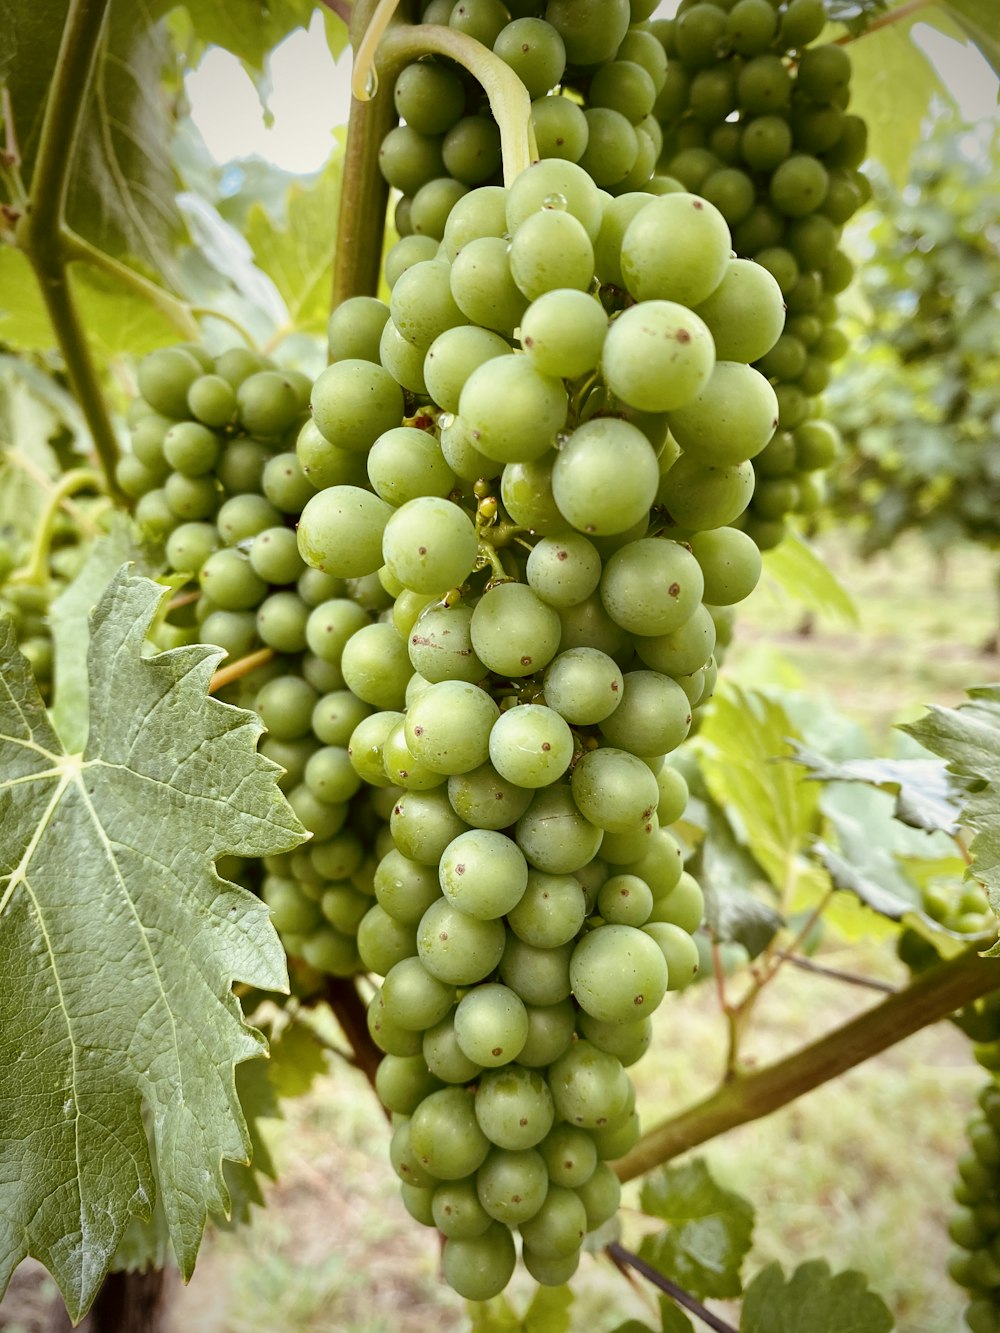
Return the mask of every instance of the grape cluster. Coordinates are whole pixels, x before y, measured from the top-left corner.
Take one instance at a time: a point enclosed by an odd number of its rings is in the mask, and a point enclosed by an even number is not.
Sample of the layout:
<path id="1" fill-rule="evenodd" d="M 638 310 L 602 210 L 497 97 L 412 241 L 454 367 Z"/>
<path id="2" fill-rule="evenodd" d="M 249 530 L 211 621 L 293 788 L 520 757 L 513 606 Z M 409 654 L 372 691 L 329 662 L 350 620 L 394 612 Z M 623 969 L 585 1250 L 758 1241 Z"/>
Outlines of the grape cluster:
<path id="1" fill-rule="evenodd" d="M 28 546 L 11 535 L 0 534 L 0 615 L 10 616 L 20 652 L 27 660 L 43 697 L 48 699 L 52 684 L 53 650 L 49 620 L 49 606 L 78 573 L 86 554 L 85 548 L 80 544 L 78 526 L 68 517 L 56 516 L 44 568 L 39 577 L 27 577 L 27 563 L 32 555 Z"/>
<path id="2" fill-rule="evenodd" d="M 599 186 L 615 194 L 648 187 L 662 147 L 662 133 L 652 109 L 668 75 L 664 48 L 642 24 L 655 8 L 655 0 L 555 0 L 504 4 L 497 0 L 432 0 L 423 6 L 422 22 L 447 25 L 488 47 L 515 72 L 532 98 L 531 119 L 539 157 L 577 161 Z M 390 281 L 409 263 L 435 257 L 450 210 L 470 189 L 501 182 L 500 134 L 481 88 L 464 70 L 449 61 L 431 58 L 412 63 L 400 73 L 394 88 L 395 108 L 403 123 L 389 131 L 381 146 L 379 161 L 383 176 L 401 195 L 395 210 L 395 225 L 401 239 L 387 256 L 386 271 Z"/>
<path id="3" fill-rule="evenodd" d="M 763 547 L 781 539 L 786 513 L 812 513 L 822 501 L 821 473 L 839 454 L 838 432 L 822 418 L 817 400 L 830 380 L 831 364 L 846 352 L 846 338 L 837 324 L 836 296 L 848 286 L 854 268 L 840 245 L 843 225 L 870 196 L 870 185 L 859 169 L 866 153 L 865 121 L 848 112 L 851 66 L 844 48 L 835 44 L 812 45 L 826 23 L 823 0 L 736 0 L 736 4 L 684 0 L 675 20 L 657 20 L 650 26 L 668 54 L 667 78 L 653 109 L 664 134 L 659 169 L 716 205 L 731 226 L 735 251 L 768 269 L 779 283 L 789 312 L 786 326 L 776 344 L 754 364 L 775 385 L 780 411 L 779 430 L 754 462 L 757 484 L 744 526 Z"/>
<path id="4" fill-rule="evenodd" d="M 256 710 L 267 730 L 259 749 L 284 770 L 280 783 L 299 819 L 312 836 L 307 847 L 262 863 L 228 861 L 222 872 L 261 892 L 288 952 L 319 972 L 343 976 L 358 972 L 357 927 L 374 900 L 373 865 L 390 810 L 376 790 L 364 784 L 349 760 L 346 745 L 356 726 L 374 710 L 349 690 L 340 665 L 346 641 L 392 603 L 377 578 L 341 580 L 307 567 L 298 552 L 295 524 L 315 489 L 304 473 L 294 447 L 308 425 L 311 380 L 241 348 L 212 357 L 201 347 L 179 346 L 150 353 L 139 368 L 140 397 L 131 407 L 133 453 L 123 456 L 117 473 L 122 487 L 137 497 L 136 516 L 144 528 L 166 539 L 167 563 L 180 585 L 167 618 L 154 627 L 153 640 L 160 649 L 196 640 L 222 647 L 232 662 L 266 649 L 271 656 L 219 691 L 219 698 Z M 397 390 L 393 419 L 399 420 L 403 400 Z"/>
<path id="5" fill-rule="evenodd" d="M 563 1283 L 576 1268 L 583 1236 L 615 1212 L 619 1186 L 606 1161 L 626 1151 L 639 1133 L 627 1067 L 647 1049 L 652 1010 L 696 974 L 702 895 L 668 829 L 686 805 L 686 783 L 668 760 L 714 687 L 717 626 L 754 587 L 762 566 L 755 542 L 734 526 L 753 492 L 752 462 L 775 430 L 775 391 L 752 365 L 779 338 L 785 314 L 778 284 L 762 266 L 732 257 L 730 231 L 717 208 L 690 194 L 607 196 L 581 166 L 554 157 L 533 165 L 507 188 L 482 186 L 456 200 L 438 253 L 396 275 L 387 305 L 366 296 L 345 301 L 330 320 L 331 365 L 317 378 L 296 453 L 315 491 L 298 519 L 298 551 L 314 573 L 342 580 L 378 579 L 393 605 L 346 638 L 339 665 L 349 690 L 373 711 L 358 722 L 347 747 L 355 772 L 392 807 L 373 881 L 376 900 L 357 927 L 361 963 L 384 980 L 370 1007 L 370 1031 L 384 1053 L 377 1089 L 395 1119 L 392 1157 L 409 1211 L 444 1234 L 444 1274 L 462 1295 L 484 1300 L 504 1287 L 514 1266 L 516 1228 L 527 1268 L 540 1282 Z"/>
<path id="6" fill-rule="evenodd" d="M 990 993 L 957 1011 L 951 1019 L 971 1041 L 974 1058 L 991 1076 L 978 1096 L 978 1109 L 966 1125 L 967 1148 L 957 1159 L 957 1177 L 953 1189 L 955 1208 L 948 1220 L 948 1234 L 954 1245 L 947 1269 L 954 1282 L 968 1291 L 971 1299 L 964 1316 L 971 1333 L 1000 1333 L 1000 993 Z M 997 923 L 983 889 L 971 882 L 957 895 L 946 886 L 927 885 L 923 892 L 923 910 L 949 930 L 969 934 L 994 932 Z M 901 959 L 916 973 L 939 961 L 939 954 L 926 937 L 908 928 L 900 934 L 898 949 Z"/>

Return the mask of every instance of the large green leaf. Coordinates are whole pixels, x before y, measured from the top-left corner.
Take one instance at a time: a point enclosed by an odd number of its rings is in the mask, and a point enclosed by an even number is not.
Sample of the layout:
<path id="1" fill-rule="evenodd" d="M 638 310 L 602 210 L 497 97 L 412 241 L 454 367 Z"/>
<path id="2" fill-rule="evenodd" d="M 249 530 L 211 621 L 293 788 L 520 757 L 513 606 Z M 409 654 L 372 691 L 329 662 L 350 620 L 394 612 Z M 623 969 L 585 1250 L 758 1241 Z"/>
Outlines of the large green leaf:
<path id="1" fill-rule="evenodd" d="M 261 204 L 254 204 L 247 219 L 245 231 L 257 267 L 271 278 L 287 307 L 290 326 L 300 331 L 324 332 L 330 307 L 333 261 L 342 166 L 341 155 L 339 151 L 311 185 L 294 184 L 288 193 L 284 221 L 278 224 Z"/>
<path id="2" fill-rule="evenodd" d="M 567 1285 L 554 1287 L 539 1286 L 523 1314 L 518 1314 L 506 1296 L 502 1295 L 488 1302 L 468 1302 L 471 1319 L 470 1333 L 569 1333 L 571 1322 L 570 1310 L 575 1295 Z"/>
<path id="3" fill-rule="evenodd" d="M 823 890 L 826 882 L 816 867 L 810 867 L 803 857 L 806 846 L 817 826 L 820 790 L 813 784 L 803 783 L 799 769 L 789 761 L 790 742 L 799 738 L 786 712 L 777 701 L 757 692 L 745 692 L 731 685 L 717 695 L 699 734 L 702 745 L 701 769 L 713 799 L 726 814 L 739 840 L 745 845 L 777 891 L 785 895 L 797 886 L 807 900 Z"/>
<path id="4" fill-rule="evenodd" d="M 266 55 L 296 27 L 308 28 L 316 7 L 314 0 L 189 0 L 183 0 L 198 37 L 203 43 L 222 46 L 237 56 L 253 69 L 262 71 Z M 327 40 L 334 55 L 344 48 L 348 37 L 346 26 L 336 15 L 328 12 L 325 16 Z"/>
<path id="5" fill-rule="evenodd" d="M 229 1210 L 221 1159 L 246 1160 L 250 1142 L 235 1091 L 234 1065 L 262 1052 L 263 1037 L 245 1025 L 231 988 L 235 979 L 276 991 L 287 986 L 283 953 L 264 905 L 248 892 L 217 877 L 212 861 L 223 854 L 261 856 L 292 848 L 302 831 L 275 783 L 276 768 L 255 753 L 259 721 L 205 694 L 219 652 L 199 645 L 144 658 L 145 637 L 163 590 L 122 570 L 93 614 L 90 644 L 90 726 L 84 752 L 68 754 L 60 744 L 6 620 L 0 630 L 0 1098 L 4 1110 L 0 1155 L 0 1293 L 20 1259 L 31 1253 L 49 1267 L 74 1318 L 82 1316 L 102 1280 L 131 1214 L 149 1215 L 155 1187 L 142 1117 L 145 1108 L 156 1147 L 158 1179 L 171 1240 L 183 1274 L 192 1272 L 207 1212 Z"/>
<path id="6" fill-rule="evenodd" d="M 929 60 L 910 38 L 909 29 L 923 16 L 922 12 L 912 17 L 880 28 L 851 43 L 849 50 L 853 71 L 851 90 L 851 111 L 867 121 L 869 154 L 880 162 L 891 179 L 901 186 L 906 183 L 913 151 L 921 138 L 932 95 L 936 94 L 950 105 L 953 100 Z"/>
<path id="7" fill-rule="evenodd" d="M 643 1212 L 668 1222 L 667 1228 L 644 1239 L 639 1252 L 643 1259 L 698 1299 L 736 1296 L 741 1292 L 740 1268 L 752 1242 L 753 1210 L 748 1200 L 716 1184 L 702 1158 L 678 1165 L 666 1166 L 645 1181 L 640 1197 Z"/>
<path id="8" fill-rule="evenodd" d="M 928 749 L 947 760 L 949 770 L 963 780 L 969 790 L 963 803 L 963 822 L 975 832 L 969 849 L 972 857 L 971 873 L 985 885 L 993 911 L 1000 916 L 1000 684 L 969 690 L 970 700 L 955 709 L 932 707 L 924 718 L 901 727 Z"/>
<path id="9" fill-rule="evenodd" d="M 24 556 L 60 471 L 60 460 L 52 442 L 65 433 L 76 433 L 81 427 L 79 410 L 69 395 L 47 376 L 25 362 L 11 356 L 0 356 L 0 538 L 12 545 L 18 560 Z"/>
<path id="10" fill-rule="evenodd" d="M 795 760 L 802 764 L 811 780 L 824 783 L 837 782 L 860 783 L 894 795 L 896 818 L 916 829 L 954 833 L 960 809 L 960 802 L 943 764 L 930 759 L 865 759 L 834 761 L 802 745 L 794 744 Z"/>
<path id="11" fill-rule="evenodd" d="M 854 1270 L 832 1275 L 825 1261 L 817 1260 L 801 1264 L 787 1281 L 779 1265 L 774 1263 L 762 1270 L 747 1287 L 743 1303 L 740 1327 L 741 1333 L 886 1333 L 894 1327 L 892 1315 L 880 1297 L 867 1289 L 867 1276 Z"/>

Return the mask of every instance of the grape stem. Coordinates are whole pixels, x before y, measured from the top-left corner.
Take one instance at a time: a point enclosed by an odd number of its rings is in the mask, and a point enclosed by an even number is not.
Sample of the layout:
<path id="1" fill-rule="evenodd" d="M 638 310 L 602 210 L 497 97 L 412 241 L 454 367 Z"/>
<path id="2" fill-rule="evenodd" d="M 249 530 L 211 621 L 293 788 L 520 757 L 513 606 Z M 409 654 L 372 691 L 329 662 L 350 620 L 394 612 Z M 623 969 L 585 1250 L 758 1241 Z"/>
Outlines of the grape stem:
<path id="1" fill-rule="evenodd" d="M 821 964 L 808 957 L 786 950 L 776 950 L 775 956 L 803 970 L 853 985 L 878 991 L 887 994 L 897 994 L 899 989 L 889 982 Z"/>
<path id="2" fill-rule="evenodd" d="M 508 185 L 539 156 L 530 117 L 531 101 L 526 89 L 512 69 L 490 50 L 467 34 L 441 25 L 427 24 L 412 25 L 396 24 L 388 27 L 378 44 L 377 82 L 395 78 L 404 66 L 428 52 L 446 56 L 466 68 L 481 85 L 488 98 L 492 115 L 500 130 L 504 183 Z M 352 89 L 356 98 L 369 96 L 371 68 L 359 62 L 355 68 Z"/>
<path id="3" fill-rule="evenodd" d="M 65 362 L 72 388 L 84 414 L 109 492 L 122 503 L 127 503 L 114 477 L 119 447 L 68 278 L 62 230 L 71 164 L 77 161 L 77 147 L 91 76 L 110 0 L 71 0 L 44 114 L 27 210 L 16 225 L 16 241 L 32 265 Z"/>
<path id="4" fill-rule="evenodd" d="M 264 647 L 234 661 L 228 665 L 217 670 L 212 676 L 209 687 L 209 693 L 216 693 L 226 686 L 244 677 L 260 666 L 270 661 L 274 656 L 274 650 L 268 647 Z"/>
<path id="5" fill-rule="evenodd" d="M 366 1008 L 353 979 L 330 976 L 326 978 L 324 996 L 334 1013 L 349 1044 L 352 1054 L 352 1062 L 366 1077 L 374 1089 L 377 1069 L 383 1055 L 375 1044 L 368 1029 Z"/>
<path id="6" fill-rule="evenodd" d="M 48 583 L 48 558 L 57 515 L 68 497 L 83 489 L 100 489 L 100 478 L 93 470 L 80 468 L 72 470 L 62 475 L 49 496 L 44 510 L 38 523 L 29 557 L 25 566 L 12 574 L 10 582 L 43 587 Z"/>
<path id="7" fill-rule="evenodd" d="M 606 1248 L 607 1253 L 619 1269 L 633 1268 L 677 1304 L 693 1314 L 715 1333 L 739 1333 L 732 1325 L 708 1309 L 693 1296 L 618 1242 L 610 1242 Z"/>
<path id="8" fill-rule="evenodd" d="M 848 33 L 835 40 L 835 44 L 846 45 L 858 40 L 881 28 L 889 26 L 904 20 L 913 14 L 938 2 L 938 0 L 909 0 L 897 8 L 876 18 L 862 31 L 856 34 Z"/>
<path id="9" fill-rule="evenodd" d="M 766 1116 L 887 1049 L 930 1024 L 945 1019 L 966 1004 L 1000 987 L 1000 962 L 972 950 L 935 966 L 899 991 L 847 1023 L 771 1065 L 749 1073 L 736 1074 L 711 1095 L 645 1133 L 631 1151 L 614 1164 L 620 1180 L 628 1181 L 727 1131 Z"/>
<path id="10" fill-rule="evenodd" d="M 185 339 L 196 339 L 199 335 L 199 327 L 189 306 L 157 283 L 153 282 L 92 244 L 65 225 L 61 229 L 61 249 L 64 260 L 68 263 L 76 261 L 86 263 L 100 270 L 148 302 L 172 324 Z"/>

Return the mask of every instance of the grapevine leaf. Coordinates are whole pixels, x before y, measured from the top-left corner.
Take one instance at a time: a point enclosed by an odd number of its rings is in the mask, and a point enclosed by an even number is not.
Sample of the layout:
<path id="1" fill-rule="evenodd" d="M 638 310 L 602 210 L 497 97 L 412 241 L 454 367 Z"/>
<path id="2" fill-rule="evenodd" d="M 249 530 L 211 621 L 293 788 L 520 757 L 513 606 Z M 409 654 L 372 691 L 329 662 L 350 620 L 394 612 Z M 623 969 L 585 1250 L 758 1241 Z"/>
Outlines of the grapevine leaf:
<path id="1" fill-rule="evenodd" d="M 163 26 L 145 6 L 113 2 L 98 48 L 92 84 L 78 146 L 74 152 L 67 201 L 67 219 L 78 232 L 110 254 L 137 257 L 154 270 L 170 275 L 175 267 L 171 248 L 179 233 L 181 220 L 173 199 L 173 175 L 169 157 L 171 100 L 163 95 L 161 74 L 176 58 Z M 29 5 L 0 0 L 0 28 L 5 40 L 0 62 L 0 80 L 7 84 L 26 173 L 30 178 L 68 6 L 65 0 Z"/>
<path id="2" fill-rule="evenodd" d="M 109 532 L 93 544 L 79 573 L 51 605 L 49 617 L 54 649 L 54 702 L 50 714 L 52 723 L 68 753 L 83 750 L 87 739 L 90 689 L 87 654 L 90 632 L 90 613 L 123 563 L 134 562 L 137 573 L 154 575 L 162 564 L 155 546 L 142 541 L 124 515 L 116 515 Z"/>
<path id="3" fill-rule="evenodd" d="M 247 1124 L 251 1148 L 249 1163 L 230 1161 L 224 1162 L 224 1172 L 230 1205 L 227 1217 L 215 1219 L 216 1224 L 224 1227 L 249 1223 L 251 1206 L 264 1204 L 260 1180 L 261 1175 L 274 1181 L 277 1173 L 266 1141 L 261 1131 L 261 1121 L 265 1119 L 279 1119 L 281 1114 L 278 1096 L 271 1077 L 270 1061 L 252 1060 L 236 1066 L 236 1090 Z"/>
<path id="4" fill-rule="evenodd" d="M 295 183 L 288 192 L 285 223 L 276 223 L 260 203 L 251 207 L 244 231 L 257 267 L 271 278 L 287 306 L 290 324 L 300 331 L 324 332 L 329 309 L 336 222 L 342 170 L 342 157 L 338 143 L 338 151 L 311 186 Z"/>
<path id="5" fill-rule="evenodd" d="M 68 394 L 41 372 L 14 357 L 0 356 L 0 538 L 14 546 L 17 560 L 25 555 L 60 469 L 60 461 L 53 443 L 60 436 L 79 427 L 79 414 Z"/>
<path id="6" fill-rule="evenodd" d="M 740 1327 L 741 1333 L 888 1333 L 895 1325 L 890 1311 L 879 1296 L 868 1290 L 865 1275 L 852 1269 L 833 1276 L 824 1260 L 802 1263 L 787 1281 L 778 1263 L 773 1263 L 761 1271 L 747 1287 L 743 1302 Z"/>
<path id="7" fill-rule="evenodd" d="M 1000 73 L 1000 11 L 993 5 L 983 4 L 982 0 L 944 0 L 947 11 L 968 36 L 976 44 L 995 72 Z"/>
<path id="8" fill-rule="evenodd" d="M 754 1210 L 746 1199 L 716 1184 L 702 1158 L 676 1166 L 667 1166 L 643 1184 L 640 1206 L 645 1213 L 665 1220 L 669 1224 L 664 1230 L 644 1239 L 639 1252 L 643 1259 L 697 1298 L 737 1296 L 741 1291 L 740 1268 L 751 1243 Z"/>
<path id="9" fill-rule="evenodd" d="M 185 6 L 200 40 L 207 45 L 219 45 L 232 53 L 254 70 L 262 72 L 267 54 L 297 27 L 308 28 L 315 9 L 313 0 L 263 0 L 260 4 L 235 3 L 231 0 L 186 0 Z M 325 17 L 327 38 L 332 54 L 336 55 L 346 46 L 348 35 L 346 26 L 340 18 L 327 10 Z"/>
<path id="10" fill-rule="evenodd" d="M 852 626 L 859 624 L 857 607 L 846 590 L 829 568 L 803 539 L 796 534 L 790 532 L 778 546 L 764 553 L 764 570 L 783 592 L 820 616 L 827 616 Z"/>
<path id="11" fill-rule="evenodd" d="M 270 1058 L 266 1067 L 270 1084 L 279 1098 L 290 1098 L 305 1095 L 311 1088 L 316 1078 L 327 1072 L 328 1066 L 325 1049 L 311 1027 L 305 1022 L 291 1020 L 283 1027 L 278 1035 L 270 1038 Z"/>
<path id="12" fill-rule="evenodd" d="M 7 620 L 0 625 L 0 1095 L 5 1111 L 0 1144 L 0 1293 L 20 1260 L 30 1253 L 49 1267 L 75 1320 L 83 1316 L 102 1280 L 131 1214 L 149 1215 L 156 1187 L 142 1117 L 146 1110 L 156 1147 L 158 1178 L 172 1246 L 185 1277 L 192 1271 L 207 1213 L 229 1210 L 221 1159 L 247 1160 L 250 1139 L 235 1091 L 234 1065 L 261 1053 L 263 1038 L 245 1024 L 231 988 L 234 979 L 274 991 L 286 987 L 285 960 L 265 906 L 250 893 L 217 877 L 211 862 L 223 854 L 262 856 L 290 849 L 301 841 L 301 829 L 275 783 L 275 767 L 254 752 L 260 725 L 252 715 L 205 695 L 218 652 L 200 645 L 144 658 L 144 642 L 163 590 L 121 570 L 102 598 L 91 619 L 89 735 L 83 753 L 67 754 L 57 739 Z"/>
<path id="13" fill-rule="evenodd" d="M 914 930 L 932 941 L 943 956 L 952 957 L 969 947 L 969 938 L 944 927 L 922 910 L 919 890 L 904 877 L 898 864 L 888 851 L 871 840 L 862 826 L 844 814 L 831 815 L 840 845 L 839 851 L 820 839 L 815 843 L 814 852 L 826 869 L 835 887 L 855 896 L 866 906 L 883 918 Z"/>
<path id="14" fill-rule="evenodd" d="M 795 880 L 801 889 L 814 893 L 825 887 L 817 870 L 808 868 L 801 854 L 818 821 L 819 789 L 803 783 L 795 766 L 786 762 L 790 740 L 800 739 L 780 703 L 757 692 L 746 692 L 732 686 L 717 694 L 699 736 L 704 745 L 700 759 L 703 775 L 713 799 L 726 814 L 738 839 L 745 845 L 777 891 Z"/>
<path id="15" fill-rule="evenodd" d="M 969 690 L 970 700 L 953 709 L 933 706 L 923 718 L 901 728 L 927 748 L 947 761 L 948 770 L 969 785 L 970 790 L 963 800 L 962 821 L 976 833 L 970 845 L 972 861 L 970 873 L 984 885 L 994 912 L 1000 915 L 1000 684 Z"/>
<path id="16" fill-rule="evenodd" d="M 676 1304 L 668 1296 L 661 1296 L 659 1304 L 660 1308 L 662 1333 L 694 1333 L 693 1326 L 688 1318 Z"/>
<path id="17" fill-rule="evenodd" d="M 635 1318 L 631 1318 L 614 1327 L 611 1333 L 656 1333 L 649 1325 Z"/>
<path id="18" fill-rule="evenodd" d="M 793 742 L 792 746 L 797 762 L 807 769 L 807 777 L 812 781 L 862 783 L 895 796 L 895 817 L 911 827 L 929 832 L 941 831 L 954 834 L 961 806 L 943 763 L 934 760 L 914 759 L 857 759 L 836 762 L 803 745 Z"/>
<path id="19" fill-rule="evenodd" d="M 747 850 L 737 842 L 722 812 L 713 803 L 707 806 L 707 834 L 697 853 L 696 875 L 705 893 L 705 920 L 714 937 L 721 942 L 734 942 L 743 945 L 750 957 L 756 957 L 768 944 L 783 923 L 780 913 L 750 890 L 750 885 L 759 884 L 765 879 L 759 866 Z"/>
<path id="20" fill-rule="evenodd" d="M 571 1322 L 570 1312 L 574 1297 L 572 1290 L 567 1286 L 548 1287 L 539 1285 L 525 1313 L 522 1326 L 525 1333 L 569 1333 Z"/>
<path id="21" fill-rule="evenodd" d="M 177 327 L 145 298 L 126 288 L 114 278 L 98 272 L 83 262 L 69 265 L 74 294 L 91 350 L 101 365 L 120 355 L 139 356 L 158 347 L 177 342 Z M 36 281 L 24 253 L 9 247 L 0 246 L 0 288 L 5 296 L 0 310 L 0 341 L 19 352 L 46 351 L 57 346 L 57 338 L 50 322 Z"/>
<path id="22" fill-rule="evenodd" d="M 889 177 L 901 187 L 906 182 L 913 152 L 921 138 L 923 125 L 933 95 L 938 95 L 947 105 L 953 105 L 953 99 L 929 60 L 910 38 L 909 28 L 923 15 L 918 14 L 909 20 L 902 20 L 868 33 L 852 44 L 850 52 L 853 71 L 851 109 L 868 123 L 868 153 L 881 163 Z"/>

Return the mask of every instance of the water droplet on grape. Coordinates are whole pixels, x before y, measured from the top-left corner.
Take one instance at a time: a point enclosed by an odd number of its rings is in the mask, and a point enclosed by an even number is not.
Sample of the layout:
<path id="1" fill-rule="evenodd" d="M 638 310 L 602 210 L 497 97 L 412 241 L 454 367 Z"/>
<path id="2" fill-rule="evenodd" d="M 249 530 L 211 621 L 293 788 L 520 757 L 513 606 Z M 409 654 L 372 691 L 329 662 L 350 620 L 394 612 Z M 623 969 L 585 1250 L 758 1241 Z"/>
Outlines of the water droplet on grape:
<path id="1" fill-rule="evenodd" d="M 556 192 L 545 196 L 542 202 L 543 209 L 562 211 L 566 211 L 568 204 L 566 197 L 560 193 Z"/>

